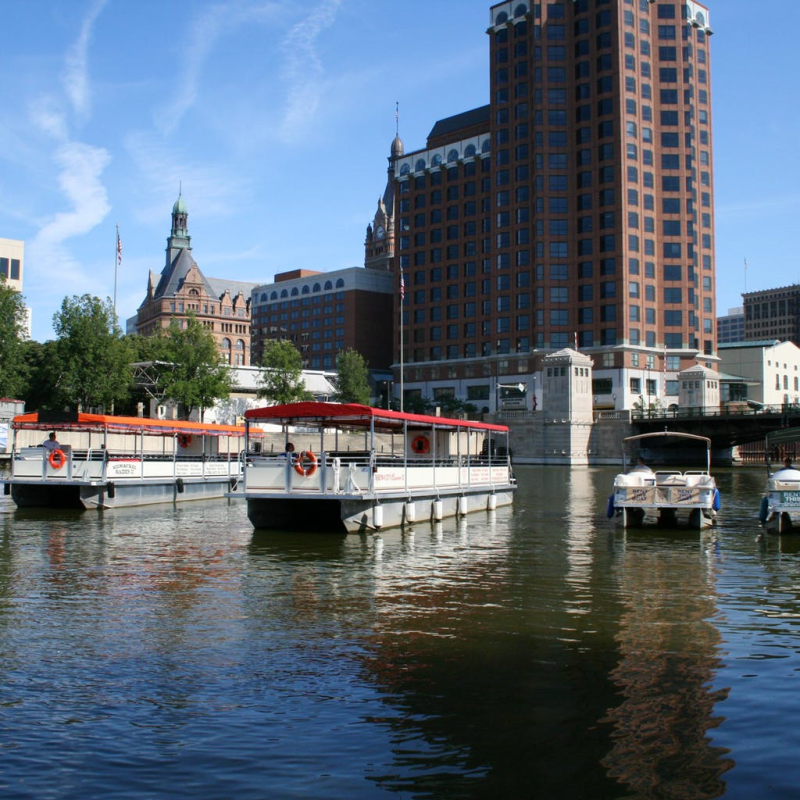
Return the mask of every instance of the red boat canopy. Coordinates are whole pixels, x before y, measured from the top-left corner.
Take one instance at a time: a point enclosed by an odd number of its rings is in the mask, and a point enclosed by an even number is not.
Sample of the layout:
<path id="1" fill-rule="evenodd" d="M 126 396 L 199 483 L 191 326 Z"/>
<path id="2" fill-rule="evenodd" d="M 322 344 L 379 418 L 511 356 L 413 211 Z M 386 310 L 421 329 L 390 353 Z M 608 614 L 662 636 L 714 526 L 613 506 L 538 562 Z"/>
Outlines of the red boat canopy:
<path id="1" fill-rule="evenodd" d="M 373 422 L 376 430 L 401 430 L 407 422 L 409 428 L 432 428 L 456 430 L 467 429 L 507 433 L 509 429 L 505 426 L 481 422 L 407 413 L 383 409 L 379 409 L 357 404 L 345 404 L 318 402 L 299 402 L 288 404 L 270 406 L 246 411 L 245 416 L 249 421 L 267 420 L 284 424 L 301 424 L 311 422 L 317 426 L 336 427 L 355 427 L 370 428 Z"/>
<path id="2" fill-rule="evenodd" d="M 183 421 L 154 419 L 69 412 L 35 412 L 16 416 L 13 420 L 13 427 L 19 429 L 79 431 L 84 430 L 100 431 L 107 430 L 115 432 L 136 433 L 142 432 L 159 435 L 187 434 L 217 436 L 244 436 L 245 430 L 242 426 L 221 425 Z"/>

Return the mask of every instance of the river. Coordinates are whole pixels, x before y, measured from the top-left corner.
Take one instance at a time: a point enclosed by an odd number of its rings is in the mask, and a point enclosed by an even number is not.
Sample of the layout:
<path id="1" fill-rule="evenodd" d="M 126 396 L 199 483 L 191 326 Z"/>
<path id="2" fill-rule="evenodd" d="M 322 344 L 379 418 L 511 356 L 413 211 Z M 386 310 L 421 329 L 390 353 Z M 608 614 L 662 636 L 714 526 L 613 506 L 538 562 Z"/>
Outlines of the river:
<path id="1" fill-rule="evenodd" d="M 724 503 L 717 527 L 708 532 L 616 531 L 604 515 L 614 470 L 522 467 L 515 506 L 369 537 L 252 532 L 242 502 L 210 501 L 105 513 L 16 511 L 8 497 L 0 498 L 0 789 L 3 798 L 436 798 L 793 798 L 797 796 L 800 704 L 800 536 L 763 537 L 756 519 L 764 473 L 746 468 L 716 471 Z"/>

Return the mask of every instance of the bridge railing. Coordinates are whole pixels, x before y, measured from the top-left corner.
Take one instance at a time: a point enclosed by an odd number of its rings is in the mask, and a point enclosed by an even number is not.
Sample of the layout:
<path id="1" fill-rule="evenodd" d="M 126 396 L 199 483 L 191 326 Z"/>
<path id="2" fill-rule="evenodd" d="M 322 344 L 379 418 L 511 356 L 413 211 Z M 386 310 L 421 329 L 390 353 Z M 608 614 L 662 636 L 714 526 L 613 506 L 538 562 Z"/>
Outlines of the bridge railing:
<path id="1" fill-rule="evenodd" d="M 773 415 L 800 414 L 800 406 L 792 404 L 765 406 L 760 408 L 742 407 L 737 405 L 664 409 L 640 409 L 631 410 L 631 421 L 654 420 L 685 419 L 704 417 L 762 417 L 766 415 Z"/>

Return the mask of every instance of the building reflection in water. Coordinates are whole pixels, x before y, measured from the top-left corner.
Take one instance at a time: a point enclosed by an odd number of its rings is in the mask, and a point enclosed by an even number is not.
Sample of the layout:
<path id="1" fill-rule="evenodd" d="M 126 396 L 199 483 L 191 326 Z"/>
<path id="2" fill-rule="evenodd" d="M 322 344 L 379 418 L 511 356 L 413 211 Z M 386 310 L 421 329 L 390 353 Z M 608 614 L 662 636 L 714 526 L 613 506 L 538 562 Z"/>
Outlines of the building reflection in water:
<path id="1" fill-rule="evenodd" d="M 715 535 L 679 532 L 673 534 L 630 532 L 621 536 L 620 557 L 614 569 L 623 605 L 617 640 L 621 659 L 611 673 L 623 700 L 601 721 L 613 724 L 612 748 L 602 762 L 610 775 L 640 797 L 715 798 L 726 792 L 722 774 L 734 766 L 726 750 L 712 745 L 708 732 L 722 723 L 723 718 L 715 715 L 715 706 L 727 698 L 728 690 L 710 690 L 719 664 L 720 635 L 711 620 L 715 612 L 714 562 L 716 549 Z"/>

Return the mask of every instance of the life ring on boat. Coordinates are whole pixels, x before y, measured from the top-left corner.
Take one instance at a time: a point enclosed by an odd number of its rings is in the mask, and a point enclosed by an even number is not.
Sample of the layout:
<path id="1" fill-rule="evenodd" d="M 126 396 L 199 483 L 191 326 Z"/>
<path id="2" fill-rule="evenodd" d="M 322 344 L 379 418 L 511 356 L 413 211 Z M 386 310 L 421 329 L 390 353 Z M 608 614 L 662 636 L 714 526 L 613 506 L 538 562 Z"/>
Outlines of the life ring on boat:
<path id="1" fill-rule="evenodd" d="M 302 451 L 297 457 L 294 466 L 295 471 L 300 475 L 304 477 L 310 477 L 316 472 L 318 463 L 316 457 L 312 451 Z M 308 466 L 305 466 L 305 461 L 308 460 Z"/>
<path id="2" fill-rule="evenodd" d="M 411 445 L 413 453 L 423 455 L 428 454 L 430 450 L 430 444 L 429 439 L 425 436 L 420 435 L 413 440 Z"/>
<path id="3" fill-rule="evenodd" d="M 59 471 L 67 461 L 65 453 L 60 449 L 53 449 L 50 453 L 48 460 L 52 468 Z"/>
<path id="4" fill-rule="evenodd" d="M 179 434 L 178 437 L 178 443 L 180 448 L 184 449 L 188 448 L 192 442 L 192 436 L 189 434 Z"/>

